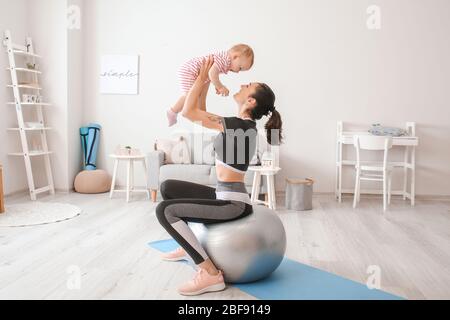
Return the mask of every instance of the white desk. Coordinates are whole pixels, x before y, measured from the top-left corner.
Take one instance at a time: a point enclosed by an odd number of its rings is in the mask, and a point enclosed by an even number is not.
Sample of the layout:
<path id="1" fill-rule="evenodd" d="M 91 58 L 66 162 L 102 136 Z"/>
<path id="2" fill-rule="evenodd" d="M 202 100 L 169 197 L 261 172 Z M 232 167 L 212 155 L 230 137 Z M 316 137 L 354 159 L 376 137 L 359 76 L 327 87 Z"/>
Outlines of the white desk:
<path id="1" fill-rule="evenodd" d="M 392 195 L 402 195 L 404 200 L 409 199 L 411 200 L 411 205 L 415 206 L 415 182 L 416 160 L 416 148 L 419 143 L 419 139 L 416 135 L 416 124 L 412 122 L 407 122 L 406 129 L 410 135 L 401 137 L 393 137 L 393 146 L 397 146 L 404 147 L 404 160 L 401 162 L 391 162 L 394 166 L 394 168 L 403 168 L 403 190 L 392 191 Z M 353 145 L 353 137 L 356 135 L 370 134 L 367 132 L 345 131 L 343 122 L 338 122 L 337 130 L 336 153 L 336 185 L 335 189 L 336 199 L 340 202 L 342 202 L 342 194 L 345 193 L 353 194 L 355 189 L 343 189 L 342 185 L 343 167 L 348 166 L 355 167 L 357 161 L 353 160 L 343 159 L 343 149 L 345 145 Z M 361 193 L 370 194 L 380 194 L 380 191 L 372 190 L 361 190 Z M 408 189 L 408 176 L 410 175 L 410 181 L 409 192 Z"/>

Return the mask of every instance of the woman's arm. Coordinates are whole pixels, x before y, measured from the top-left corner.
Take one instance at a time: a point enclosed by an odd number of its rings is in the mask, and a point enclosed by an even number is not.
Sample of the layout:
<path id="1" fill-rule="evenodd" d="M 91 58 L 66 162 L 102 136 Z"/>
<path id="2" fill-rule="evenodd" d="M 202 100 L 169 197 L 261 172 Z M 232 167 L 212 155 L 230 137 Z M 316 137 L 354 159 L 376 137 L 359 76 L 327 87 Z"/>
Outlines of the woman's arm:
<path id="1" fill-rule="evenodd" d="M 209 85 L 206 83 L 209 79 L 209 72 L 215 61 L 210 57 L 205 60 L 201 68 L 199 75 L 190 91 L 187 96 L 185 102 L 182 113 L 183 116 L 193 122 L 198 123 L 204 127 L 220 131 L 224 131 L 223 125 L 221 121 L 221 117 L 199 109 L 199 100 L 203 90 L 204 86 Z"/>
<path id="2" fill-rule="evenodd" d="M 216 64 L 215 65 L 214 63 L 209 72 L 209 77 L 213 85 L 215 86 L 216 90 L 220 88 L 224 87 L 224 86 L 220 80 L 219 76 L 220 72 Z"/>

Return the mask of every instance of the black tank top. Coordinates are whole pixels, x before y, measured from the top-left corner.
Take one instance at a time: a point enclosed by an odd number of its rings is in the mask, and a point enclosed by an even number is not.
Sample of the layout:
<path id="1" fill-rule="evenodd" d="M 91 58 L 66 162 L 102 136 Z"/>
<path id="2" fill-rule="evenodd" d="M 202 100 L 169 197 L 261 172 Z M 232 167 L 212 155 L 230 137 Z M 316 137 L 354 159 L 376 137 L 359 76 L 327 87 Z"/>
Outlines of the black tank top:
<path id="1" fill-rule="evenodd" d="M 256 148 L 257 135 L 256 122 L 252 120 L 246 120 L 236 117 L 228 117 L 226 118 L 222 118 L 222 123 L 224 127 L 224 131 L 217 136 L 214 142 L 214 148 L 216 155 L 216 162 L 239 173 L 245 173 L 248 169 L 249 165 L 255 154 Z"/>

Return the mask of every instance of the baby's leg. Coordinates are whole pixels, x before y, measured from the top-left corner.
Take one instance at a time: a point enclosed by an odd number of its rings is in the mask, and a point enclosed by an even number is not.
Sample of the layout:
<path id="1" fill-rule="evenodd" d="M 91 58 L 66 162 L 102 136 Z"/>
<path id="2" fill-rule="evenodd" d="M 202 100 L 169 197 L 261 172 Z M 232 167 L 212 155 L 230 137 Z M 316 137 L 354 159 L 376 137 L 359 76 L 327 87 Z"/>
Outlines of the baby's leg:
<path id="1" fill-rule="evenodd" d="M 173 107 L 168 110 L 166 114 L 167 116 L 168 122 L 169 128 L 177 123 L 177 119 L 178 113 L 180 113 L 182 111 L 186 97 L 186 96 L 183 95 L 176 103 Z"/>
<path id="2" fill-rule="evenodd" d="M 176 103 L 171 109 L 174 113 L 180 113 L 183 109 L 186 97 L 184 94 L 183 96 L 179 98 L 179 99 Z"/>

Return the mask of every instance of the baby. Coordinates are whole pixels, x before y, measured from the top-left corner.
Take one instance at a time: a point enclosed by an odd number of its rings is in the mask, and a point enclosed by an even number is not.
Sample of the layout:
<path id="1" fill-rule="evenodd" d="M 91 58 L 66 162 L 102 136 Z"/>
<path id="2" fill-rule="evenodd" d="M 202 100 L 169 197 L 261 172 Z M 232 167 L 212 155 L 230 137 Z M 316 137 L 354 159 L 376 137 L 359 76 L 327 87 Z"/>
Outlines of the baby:
<path id="1" fill-rule="evenodd" d="M 209 77 L 214 86 L 218 95 L 225 96 L 229 96 L 229 91 L 222 83 L 219 78 L 219 74 L 226 74 L 230 71 L 237 73 L 241 71 L 247 71 L 253 66 L 254 60 L 254 53 L 251 47 L 244 44 L 240 44 L 233 47 L 229 50 L 216 52 L 211 55 L 214 59 L 214 64 L 209 73 Z M 177 123 L 177 115 L 182 111 L 187 95 L 197 78 L 204 59 L 209 56 L 192 58 L 184 64 L 183 64 L 179 71 L 179 79 L 181 88 L 183 95 L 173 107 L 167 111 L 167 116 L 170 127 Z M 209 86 L 206 86 L 202 94 L 202 95 L 205 100 Z"/>

